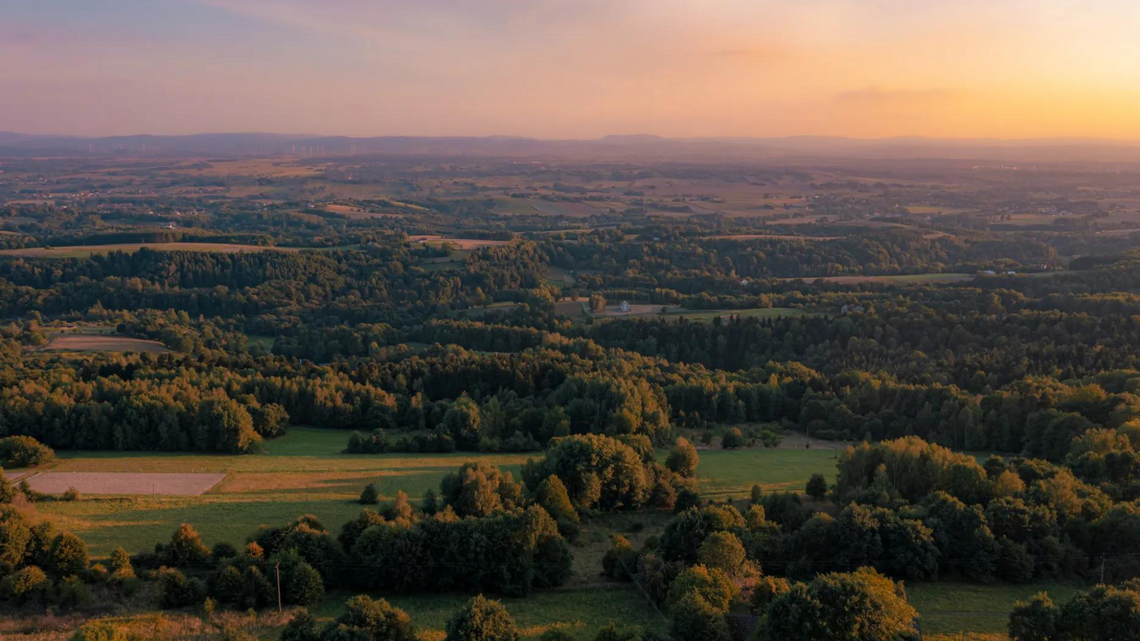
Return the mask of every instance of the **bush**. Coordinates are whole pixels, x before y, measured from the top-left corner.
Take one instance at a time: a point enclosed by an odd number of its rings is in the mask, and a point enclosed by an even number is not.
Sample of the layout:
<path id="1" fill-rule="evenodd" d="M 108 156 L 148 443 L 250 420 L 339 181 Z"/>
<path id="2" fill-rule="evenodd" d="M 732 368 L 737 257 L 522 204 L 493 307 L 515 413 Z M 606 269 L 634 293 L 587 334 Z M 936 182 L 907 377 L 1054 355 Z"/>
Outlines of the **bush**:
<path id="1" fill-rule="evenodd" d="M 343 634 L 334 638 L 354 639 L 358 638 L 373 641 L 416 641 L 417 636 L 409 616 L 402 610 L 392 606 L 384 599 L 372 599 L 364 594 L 350 598 L 346 603 L 346 611 L 334 621 L 330 629 L 343 630 L 360 635 Z"/>
<path id="2" fill-rule="evenodd" d="M 4 578 L 0 583 L 0 593 L 7 600 L 20 605 L 31 602 L 44 601 L 51 587 L 51 582 L 43 571 L 35 566 L 27 566 Z"/>
<path id="3" fill-rule="evenodd" d="M 602 560 L 603 573 L 607 578 L 617 581 L 632 581 L 632 575 L 636 572 L 638 553 L 627 538 L 615 535 L 612 540 L 613 545 L 605 554 Z"/>
<path id="4" fill-rule="evenodd" d="M 188 579 L 182 572 L 176 569 L 164 567 L 158 570 L 158 593 L 160 606 L 164 608 L 180 608 L 199 603 L 205 599 L 206 595 L 205 585 L 197 578 Z"/>
<path id="5" fill-rule="evenodd" d="M 364 488 L 360 496 L 359 501 L 361 504 L 368 505 L 375 505 L 379 503 L 379 497 L 377 487 L 373 484 L 367 484 Z"/>
<path id="6" fill-rule="evenodd" d="M 80 500 L 81 496 L 79 491 L 74 487 L 69 487 L 63 494 L 61 497 L 63 501 L 73 502 Z"/>
<path id="7" fill-rule="evenodd" d="M 89 622 L 80 627 L 72 636 L 70 641 L 128 641 L 128 633 L 122 628 L 109 622 L 96 622 Z"/>
<path id="8" fill-rule="evenodd" d="M 677 602 L 672 609 L 671 634 L 674 641 L 727 641 L 731 638 L 723 610 L 718 609 L 698 594 L 688 594 Z"/>
<path id="9" fill-rule="evenodd" d="M 306 606 L 314 605 L 320 602 L 325 595 L 323 580 L 319 572 L 309 564 L 305 562 L 300 562 L 288 566 L 282 573 L 282 580 L 284 591 L 284 599 L 291 604 Z"/>
<path id="10" fill-rule="evenodd" d="M 725 432 L 722 438 L 722 448 L 727 449 L 736 449 L 745 446 L 745 439 L 741 430 L 737 428 L 731 428 Z"/>
<path id="11" fill-rule="evenodd" d="M 16 468 L 31 467 L 42 465 L 54 459 L 55 455 L 53 450 L 29 436 L 12 436 L 0 439 L 0 467 Z"/>
<path id="12" fill-rule="evenodd" d="M 49 551 L 49 562 L 51 570 L 58 576 L 64 577 L 78 574 L 87 568 L 89 557 L 86 544 L 78 537 L 69 533 L 63 533 L 56 536 L 52 541 Z"/>
<path id="13" fill-rule="evenodd" d="M 695 447 L 686 439 L 682 437 L 678 437 L 666 461 L 666 467 L 675 473 L 686 478 L 694 476 L 696 472 L 699 462 L 699 456 Z"/>
<path id="14" fill-rule="evenodd" d="M 540 483 L 535 492 L 534 501 L 543 508 L 558 522 L 569 521 L 575 523 L 579 522 L 579 517 L 571 502 L 565 486 L 557 475 L 550 475 Z"/>
<path id="15" fill-rule="evenodd" d="M 445 641 L 518 641 L 519 635 L 515 623 L 505 608 L 499 601 L 490 600 L 481 595 L 472 599 L 447 622 Z"/>
<path id="16" fill-rule="evenodd" d="M 201 565 L 210 562 L 210 551 L 202 542 L 199 534 L 191 525 L 183 523 L 173 536 L 170 543 L 162 549 L 160 556 L 165 564 L 176 567 L 187 567 Z"/>
<path id="17" fill-rule="evenodd" d="M 817 500 L 821 500 L 825 498 L 828 490 L 828 485 L 823 475 L 815 472 L 807 482 L 805 490 L 807 495 Z"/>
<path id="18" fill-rule="evenodd" d="M 317 629 L 317 623 L 315 618 L 305 610 L 292 617 L 294 618 L 286 625 L 281 634 L 280 641 L 320 641 L 321 636 Z"/>

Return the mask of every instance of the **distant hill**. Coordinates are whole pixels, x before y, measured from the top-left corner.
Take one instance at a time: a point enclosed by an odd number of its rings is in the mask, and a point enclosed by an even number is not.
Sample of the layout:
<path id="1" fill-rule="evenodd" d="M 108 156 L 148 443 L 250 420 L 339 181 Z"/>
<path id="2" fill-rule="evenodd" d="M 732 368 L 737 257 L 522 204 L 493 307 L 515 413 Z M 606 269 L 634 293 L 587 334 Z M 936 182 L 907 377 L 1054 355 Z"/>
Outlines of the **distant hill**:
<path id="1" fill-rule="evenodd" d="M 410 136 L 356 137 L 258 133 L 215 133 L 180 136 L 140 135 L 89 138 L 70 136 L 50 136 L 0 132 L 0 156 L 38 156 L 96 154 L 146 155 L 163 156 L 293 154 L 316 155 L 340 155 L 349 154 L 574 158 L 604 160 L 634 160 L 719 161 L 826 158 L 911 159 L 925 158 L 1012 162 L 1140 162 L 1140 142 L 1085 139 L 1035 139 L 1031 140 L 898 138 L 870 139 L 823 137 L 670 139 L 647 134 L 609 136 L 592 140 L 547 140 L 508 136 L 470 137 L 414 137 Z"/>

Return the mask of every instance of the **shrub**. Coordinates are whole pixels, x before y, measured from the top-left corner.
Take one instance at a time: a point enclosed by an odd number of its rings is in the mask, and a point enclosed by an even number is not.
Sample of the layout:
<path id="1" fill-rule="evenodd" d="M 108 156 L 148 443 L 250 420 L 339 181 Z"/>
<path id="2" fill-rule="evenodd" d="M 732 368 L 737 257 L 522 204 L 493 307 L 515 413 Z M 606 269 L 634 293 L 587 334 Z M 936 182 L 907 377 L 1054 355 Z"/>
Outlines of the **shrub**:
<path id="1" fill-rule="evenodd" d="M 375 505 L 379 503 L 379 497 L 377 487 L 373 484 L 367 484 L 364 488 L 360 496 L 359 501 L 361 504 L 368 505 Z"/>
<path id="2" fill-rule="evenodd" d="M 550 475 L 540 483 L 535 492 L 534 501 L 543 508 L 557 521 L 570 521 L 575 523 L 579 522 L 579 517 L 570 499 L 565 486 L 557 475 Z"/>
<path id="3" fill-rule="evenodd" d="M 210 559 L 210 551 L 202 542 L 199 534 L 191 525 L 183 523 L 172 537 L 171 541 L 162 551 L 161 555 L 164 563 L 170 566 L 179 567 L 187 567 L 208 563 Z"/>
<path id="4" fill-rule="evenodd" d="M 49 551 L 49 562 L 51 570 L 58 576 L 67 576 L 76 575 L 86 569 L 89 562 L 89 557 L 86 544 L 78 537 L 69 533 L 62 533 L 53 538 Z"/>
<path id="5" fill-rule="evenodd" d="M 121 627 L 109 622 L 97 622 L 89 622 L 80 627 L 72 636 L 70 641 L 128 641 L 129 638 L 127 632 Z"/>
<path id="6" fill-rule="evenodd" d="M 332 623 L 331 628 L 361 634 L 359 638 L 375 641 L 416 641 L 416 632 L 409 616 L 402 610 L 392 606 L 384 599 L 372 599 L 364 594 L 350 598 L 346 603 L 346 611 Z M 354 639 L 359 637 L 350 634 L 343 634 L 340 638 Z"/>
<path id="7" fill-rule="evenodd" d="M 731 428 L 726 431 L 722 438 L 722 448 L 727 449 L 736 449 L 745 445 L 745 439 L 742 431 L 738 428 Z"/>
<path id="8" fill-rule="evenodd" d="M 692 593 L 686 595 L 672 607 L 671 634 L 674 641 L 727 641 L 731 638 L 723 610 L 718 609 L 698 594 Z"/>
<path id="9" fill-rule="evenodd" d="M 612 540 L 613 545 L 605 554 L 602 560 L 603 573 L 606 577 L 616 581 L 628 581 L 632 579 L 632 574 L 636 571 L 638 555 L 629 540 L 624 537 L 615 535 Z"/>
<path id="10" fill-rule="evenodd" d="M 691 477 L 695 475 L 699 462 L 699 456 L 695 447 L 686 439 L 682 437 L 678 437 L 666 461 L 666 467 L 675 473 L 683 477 Z"/>
<path id="11" fill-rule="evenodd" d="M 35 566 L 27 566 L 4 578 L 0 583 L 0 593 L 7 600 L 20 604 L 44 600 L 51 588 L 51 582 L 43 571 Z"/>
<path id="12" fill-rule="evenodd" d="M 828 485 L 823 475 L 815 472 L 807 482 L 805 490 L 807 495 L 817 500 L 821 500 L 825 498 L 828 490 Z"/>
<path id="13" fill-rule="evenodd" d="M 204 584 L 197 578 L 189 579 L 178 569 L 163 567 L 158 570 L 158 593 L 160 606 L 164 608 L 182 608 L 203 601 L 206 596 L 206 590 Z"/>
<path id="14" fill-rule="evenodd" d="M 305 561 L 289 565 L 282 573 L 282 581 L 284 589 L 284 599 L 291 604 L 306 606 L 314 605 L 320 602 L 325 595 L 323 580 L 319 572 Z"/>
<path id="15" fill-rule="evenodd" d="M 283 630 L 280 637 L 280 641 L 320 641 L 321 636 L 317 628 L 317 623 L 315 618 L 306 611 L 302 611 L 293 617 Z"/>
<path id="16" fill-rule="evenodd" d="M 55 455 L 53 450 L 29 436 L 11 436 L 0 439 L 0 467 L 20 468 L 25 467 L 33 467 L 45 464 L 53 459 Z"/>
<path id="17" fill-rule="evenodd" d="M 518 641 L 519 635 L 515 623 L 505 608 L 499 601 L 490 600 L 481 595 L 472 599 L 447 622 L 445 641 Z"/>

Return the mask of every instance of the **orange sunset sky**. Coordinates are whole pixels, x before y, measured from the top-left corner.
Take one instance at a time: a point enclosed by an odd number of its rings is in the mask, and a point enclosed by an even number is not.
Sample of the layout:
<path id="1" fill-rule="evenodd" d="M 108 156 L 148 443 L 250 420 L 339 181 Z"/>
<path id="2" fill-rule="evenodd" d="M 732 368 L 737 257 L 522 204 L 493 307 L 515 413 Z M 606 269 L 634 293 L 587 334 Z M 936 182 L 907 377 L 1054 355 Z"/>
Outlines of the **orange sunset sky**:
<path id="1" fill-rule="evenodd" d="M 0 0 L 0 131 L 94 135 L 247 131 L 358 135 L 518 135 L 551 138 L 587 138 L 609 134 L 650 133 L 675 137 L 824 135 L 867 137 L 914 135 L 942 137 L 1090 137 L 1140 139 L 1140 2 L 1133 0 L 446 0 Z"/>

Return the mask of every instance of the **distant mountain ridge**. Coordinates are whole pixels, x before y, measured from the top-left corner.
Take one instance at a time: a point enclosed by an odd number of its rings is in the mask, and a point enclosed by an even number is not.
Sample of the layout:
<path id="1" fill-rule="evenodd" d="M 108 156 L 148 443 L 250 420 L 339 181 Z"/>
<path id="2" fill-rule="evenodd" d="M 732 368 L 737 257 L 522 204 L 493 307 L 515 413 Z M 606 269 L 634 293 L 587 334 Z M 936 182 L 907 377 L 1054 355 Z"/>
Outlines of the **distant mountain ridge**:
<path id="1" fill-rule="evenodd" d="M 1064 138 L 1010 140 L 990 139 L 942 139 L 915 137 L 868 139 L 815 136 L 797 136 L 778 138 L 666 138 L 650 134 L 612 135 L 590 140 L 550 140 L 513 136 L 453 137 L 382 136 L 359 137 L 261 133 L 210 133 L 174 136 L 148 134 L 102 137 L 40 135 L 0 132 L 0 156 L 41 156 L 94 154 L 147 155 L 163 156 L 287 154 L 306 155 L 414 155 L 555 158 L 560 157 L 603 160 L 763 160 L 795 158 L 861 157 L 881 159 L 914 158 L 1041 162 L 1075 161 L 1140 162 L 1140 141 Z"/>

